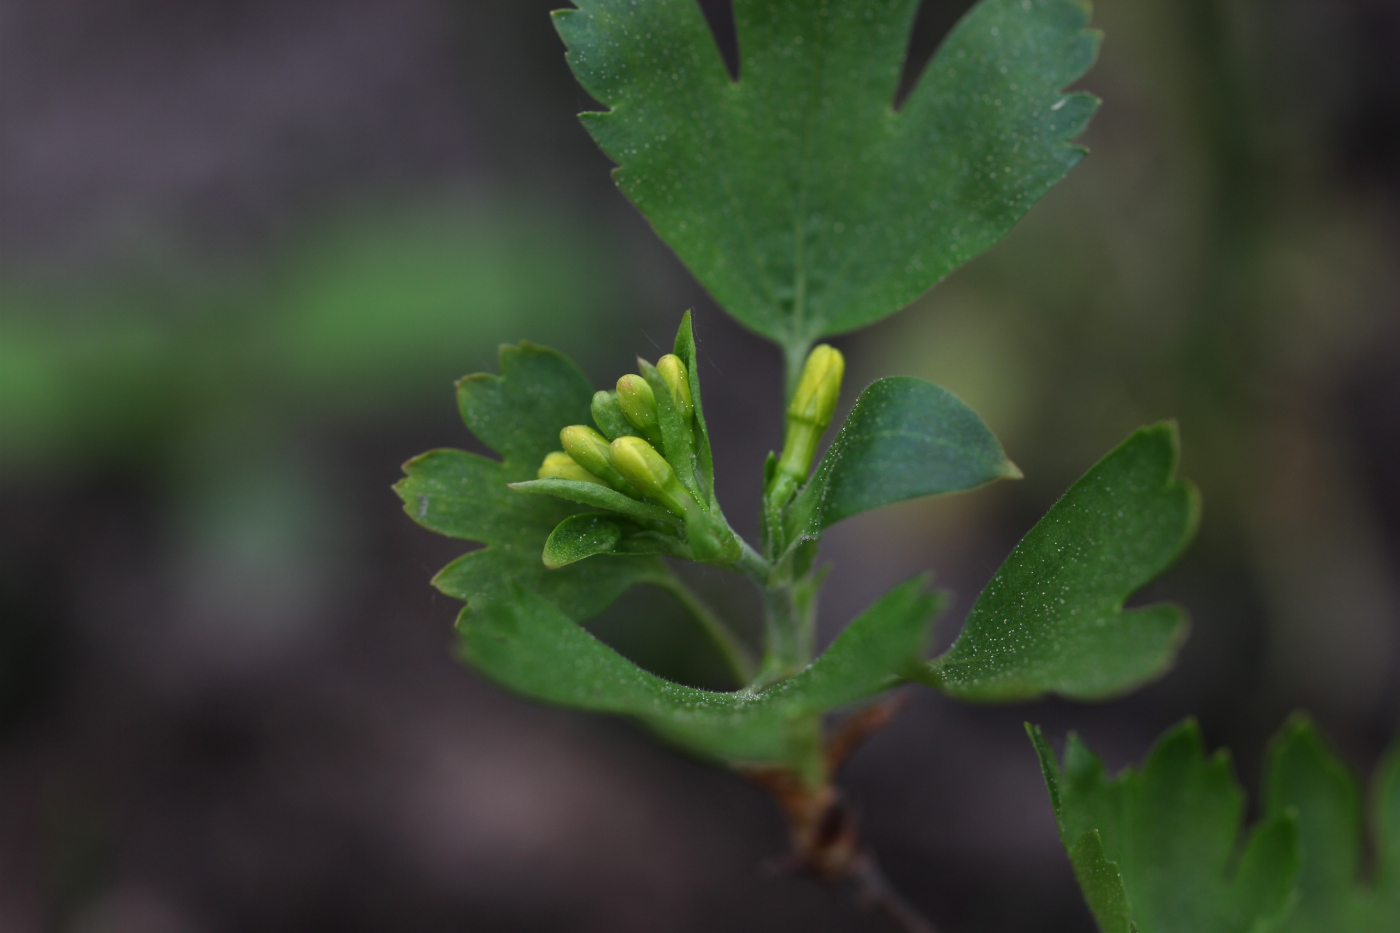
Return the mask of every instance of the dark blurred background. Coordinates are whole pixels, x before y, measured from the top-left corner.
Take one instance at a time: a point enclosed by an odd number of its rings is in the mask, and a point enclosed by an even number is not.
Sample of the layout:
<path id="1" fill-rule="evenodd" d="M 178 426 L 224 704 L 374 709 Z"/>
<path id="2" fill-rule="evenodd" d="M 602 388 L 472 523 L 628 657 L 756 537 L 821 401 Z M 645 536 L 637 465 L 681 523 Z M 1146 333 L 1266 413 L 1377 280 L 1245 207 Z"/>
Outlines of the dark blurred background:
<path id="1" fill-rule="evenodd" d="M 464 548 L 412 525 L 390 490 L 403 460 L 432 446 L 474 446 L 456 417 L 451 380 L 493 366 L 496 344 L 526 338 L 568 350 L 602 386 L 668 341 L 683 309 L 694 306 L 726 510 L 751 532 L 762 454 L 779 441 L 778 375 L 778 353 L 725 318 L 611 185 L 608 168 L 573 116 L 591 104 L 570 78 L 544 2 L 529 0 L 8 0 L 0 4 L 0 930 L 99 933 L 342 930 L 885 930 L 837 892 L 762 867 L 786 848 L 781 820 L 759 790 L 673 753 L 625 723 L 531 706 L 499 691 L 450 659 L 455 603 L 432 592 L 429 576 Z M 1021 721 L 1080 731 L 1116 768 L 1138 759 L 1165 726 L 1194 713 L 1253 787 L 1266 739 L 1293 708 L 1310 709 L 1352 766 L 1368 771 L 1396 730 L 1400 671 L 1400 5 L 1388 0 L 1100 0 L 1104 56 L 1082 85 L 1105 99 L 1086 140 L 1094 153 L 1001 244 L 897 317 L 839 344 L 848 353 L 850 390 L 891 371 L 928 377 L 960 393 L 998 432 L 1027 481 L 854 518 L 831 534 L 824 639 L 892 583 L 928 567 L 961 597 L 942 638 L 1020 535 L 1071 481 L 1138 424 L 1180 418 L 1185 472 L 1204 489 L 1205 523 L 1189 555 L 1145 596 L 1188 605 L 1195 631 L 1174 673 L 1128 699 L 1104 705 L 961 706 L 926 691 L 850 765 L 845 780 L 891 877 L 947 931 L 1089 931 Z M 702 682 L 714 666 L 680 614 L 642 593 L 597 622 L 598 634 L 656 672 Z M 926 0 L 911 48 L 916 63 L 931 52 L 968 0 Z M 754 608 L 713 574 L 697 580 L 743 621 Z M 724 31 L 725 3 L 704 4 Z"/>

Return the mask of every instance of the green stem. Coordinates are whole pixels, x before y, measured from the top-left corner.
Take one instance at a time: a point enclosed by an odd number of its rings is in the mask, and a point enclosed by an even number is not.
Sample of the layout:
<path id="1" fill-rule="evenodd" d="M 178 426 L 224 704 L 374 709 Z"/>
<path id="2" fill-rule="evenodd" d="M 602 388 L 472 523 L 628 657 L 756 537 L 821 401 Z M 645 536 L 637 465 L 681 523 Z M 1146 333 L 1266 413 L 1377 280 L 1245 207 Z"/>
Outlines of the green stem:
<path id="1" fill-rule="evenodd" d="M 807 666 L 812 660 L 814 649 L 814 635 L 817 591 L 820 585 L 820 576 L 809 576 L 793 581 L 789 579 L 776 581 L 764 588 L 766 650 L 754 687 L 760 689 L 792 676 Z"/>
<path id="2" fill-rule="evenodd" d="M 655 584 L 668 591 L 677 599 L 712 642 L 721 655 L 729 672 L 740 688 L 751 683 L 756 675 L 757 667 L 749 649 L 717 614 L 695 594 L 684 581 L 668 568 L 667 573 L 656 578 Z"/>
<path id="3" fill-rule="evenodd" d="M 769 560 L 755 550 L 743 537 L 736 534 L 735 538 L 740 543 L 741 549 L 740 555 L 734 566 L 738 570 L 748 577 L 758 586 L 765 589 L 769 586 L 773 567 Z"/>
<path id="4" fill-rule="evenodd" d="M 782 680 L 797 672 L 804 665 L 801 658 L 797 604 L 791 584 L 784 584 L 764 589 L 766 649 L 762 665 L 754 686 L 760 689 Z"/>
<path id="5" fill-rule="evenodd" d="M 761 506 L 762 535 L 761 540 L 765 557 L 770 561 L 776 560 L 785 546 L 782 509 L 779 498 L 786 493 L 786 489 L 776 489 L 764 495 Z"/>

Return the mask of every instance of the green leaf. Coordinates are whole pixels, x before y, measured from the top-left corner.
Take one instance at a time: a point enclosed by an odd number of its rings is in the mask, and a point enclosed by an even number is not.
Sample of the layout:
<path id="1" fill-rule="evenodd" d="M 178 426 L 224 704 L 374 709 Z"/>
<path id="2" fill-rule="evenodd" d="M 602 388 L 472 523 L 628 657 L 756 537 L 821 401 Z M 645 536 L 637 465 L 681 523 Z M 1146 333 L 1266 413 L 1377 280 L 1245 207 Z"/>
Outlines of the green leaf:
<path id="1" fill-rule="evenodd" d="M 598 508 L 608 509 L 647 525 L 678 528 L 683 526 L 683 521 L 662 508 L 629 497 L 611 488 L 595 483 L 551 477 L 546 479 L 535 479 L 508 484 L 514 493 L 547 495 Z"/>
<path id="2" fill-rule="evenodd" d="M 1396 778 L 1400 754 L 1400 744 L 1378 774 L 1375 833 L 1379 844 L 1375 883 L 1364 880 L 1363 861 L 1365 833 L 1360 789 L 1351 771 L 1338 759 L 1306 716 L 1294 715 L 1271 744 L 1266 768 L 1264 810 L 1267 815 L 1297 813 L 1303 852 L 1297 909 L 1280 928 L 1281 933 L 1388 933 L 1394 929 L 1400 909 L 1400 829 L 1395 818 L 1400 811 L 1400 781 Z"/>
<path id="3" fill-rule="evenodd" d="M 768 764 L 792 767 L 815 781 L 821 778 L 817 727 L 819 714 L 858 701 L 889 687 L 920 658 L 932 616 L 941 603 L 937 595 L 925 593 L 923 581 L 914 580 L 897 587 L 859 617 L 823 656 L 802 672 L 764 692 L 718 693 L 677 685 L 642 670 L 587 633 L 549 601 L 519 586 L 498 598 L 485 600 L 460 622 L 462 654 L 483 673 L 512 690 L 544 702 L 634 717 L 671 741 L 700 755 L 738 765 Z"/>
<path id="4" fill-rule="evenodd" d="M 817 539 L 822 529 L 852 515 L 908 499 L 969 489 L 999 478 L 1019 478 L 1020 472 L 1005 456 L 997 439 L 979 417 L 951 392 L 924 380 L 911 377 L 889 377 L 875 382 L 862 393 L 814 475 L 787 511 L 784 521 L 788 542 Z"/>
<path id="5" fill-rule="evenodd" d="M 552 571 L 595 555 L 629 555 L 662 554 L 680 557 L 689 557 L 688 549 L 678 539 L 646 530 L 616 516 L 600 513 L 584 513 L 565 518 L 554 530 L 546 541 L 542 556 L 544 565 Z"/>
<path id="6" fill-rule="evenodd" d="M 1127 892 L 1116 864 L 1104 855 L 1102 838 L 1097 830 L 1092 830 L 1084 835 L 1067 851 L 1086 902 L 1104 933 L 1136 933 L 1137 928 L 1131 921 L 1131 908 L 1127 899 Z"/>
<path id="7" fill-rule="evenodd" d="M 1062 770 L 1039 728 L 1026 726 L 1038 753 L 1064 846 L 1102 933 L 1262 933 L 1273 930 L 1290 909 L 1300 861 L 1297 821 L 1292 813 L 1271 814 L 1255 827 L 1241 848 L 1242 795 L 1225 752 L 1206 758 L 1199 728 L 1189 719 L 1160 739 L 1140 772 L 1131 768 L 1109 780 L 1099 759 L 1073 734 L 1068 738 Z"/>
<path id="8" fill-rule="evenodd" d="M 439 589 L 474 606 L 524 585 L 572 618 L 583 619 L 599 613 L 634 583 L 654 580 L 665 571 L 655 557 L 624 557 L 548 570 L 541 558 L 549 534 L 577 508 L 555 497 L 522 495 L 507 487 L 514 482 L 533 478 L 544 455 L 557 448 L 559 431 L 570 424 L 587 423 L 593 390 L 586 377 L 566 358 L 551 350 L 526 343 L 501 348 L 501 376 L 477 374 L 458 383 L 458 401 L 463 419 L 476 436 L 503 456 L 500 462 L 458 450 L 435 450 L 405 463 L 406 477 L 395 486 L 409 516 L 436 532 L 488 545 L 451 562 L 433 581 Z M 627 498 L 596 484 L 577 483 L 586 486 Z"/>
<path id="9" fill-rule="evenodd" d="M 542 555 L 544 565 L 551 569 L 557 569 L 595 555 L 612 553 L 621 541 L 623 533 L 620 523 L 596 512 L 567 517 L 556 527 L 547 540 Z"/>
<path id="10" fill-rule="evenodd" d="M 1049 692 L 1080 699 L 1099 699 L 1120 693 L 1165 672 L 1187 632 L 1184 612 L 1169 603 L 1124 610 L 1124 600 L 1171 565 L 1195 532 L 1199 509 L 1197 495 L 1190 483 L 1174 478 L 1179 448 L 1174 424 L 1164 423 L 1138 430 L 1076 482 L 1020 542 L 976 601 L 959 638 L 945 654 L 929 663 L 921 680 L 953 696 L 976 701 L 1017 700 Z"/>
<path id="11" fill-rule="evenodd" d="M 704 489 L 713 508 L 718 506 L 714 495 L 714 482 L 712 454 L 707 426 L 704 418 L 699 376 L 699 366 L 696 345 L 692 325 L 692 313 L 688 309 L 684 314 L 676 335 L 672 351 L 685 365 L 692 398 L 693 410 L 693 428 L 697 465 Z"/>
<path id="12" fill-rule="evenodd" d="M 1084 151 L 1069 142 L 1083 130 L 1098 104 L 1091 95 L 1061 92 L 1091 66 L 1100 36 L 1088 27 L 1088 4 L 1082 0 L 982 0 L 950 33 L 898 112 L 892 105 L 918 0 L 735 0 L 734 11 L 741 59 L 739 79 L 732 83 L 695 0 L 577 0 L 578 9 L 554 14 L 574 73 L 585 89 L 609 110 L 580 117 L 597 143 L 616 162 L 615 181 L 723 307 L 747 326 L 790 347 L 804 347 L 821 335 L 856 329 L 894 312 L 1004 236 L 1019 218 L 1082 158 Z"/>
<path id="13" fill-rule="evenodd" d="M 464 422 L 476 437 L 501 456 L 508 470 L 532 478 L 546 454 L 559 448 L 558 432 L 570 424 L 588 423 L 593 388 L 584 374 L 564 354 L 523 341 L 519 346 L 502 346 L 499 354 L 500 376 L 482 372 L 464 377 L 457 384 L 458 407 Z"/>

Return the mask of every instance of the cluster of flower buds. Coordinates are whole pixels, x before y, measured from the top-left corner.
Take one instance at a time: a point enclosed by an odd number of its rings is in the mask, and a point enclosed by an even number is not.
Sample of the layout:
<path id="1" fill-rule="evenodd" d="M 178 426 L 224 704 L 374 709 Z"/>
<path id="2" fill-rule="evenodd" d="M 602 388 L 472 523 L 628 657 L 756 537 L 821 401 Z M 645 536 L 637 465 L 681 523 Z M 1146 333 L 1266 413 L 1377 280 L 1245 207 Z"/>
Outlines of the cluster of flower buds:
<path id="1" fill-rule="evenodd" d="M 559 437 L 564 450 L 547 454 L 538 471 L 539 479 L 556 478 L 601 484 L 634 499 L 650 501 L 685 522 L 687 542 L 698 560 L 736 560 L 740 545 L 722 518 L 712 512 L 704 482 L 695 465 L 694 402 L 685 363 L 673 353 L 661 358 L 654 367 L 639 359 L 640 367 L 647 376 L 628 374 L 618 380 L 615 391 L 598 391 L 592 399 L 591 413 L 596 426 L 574 425 L 564 428 Z M 679 449 L 668 449 L 656 392 L 665 391 L 669 410 L 677 416 L 680 430 L 671 433 L 671 446 Z"/>

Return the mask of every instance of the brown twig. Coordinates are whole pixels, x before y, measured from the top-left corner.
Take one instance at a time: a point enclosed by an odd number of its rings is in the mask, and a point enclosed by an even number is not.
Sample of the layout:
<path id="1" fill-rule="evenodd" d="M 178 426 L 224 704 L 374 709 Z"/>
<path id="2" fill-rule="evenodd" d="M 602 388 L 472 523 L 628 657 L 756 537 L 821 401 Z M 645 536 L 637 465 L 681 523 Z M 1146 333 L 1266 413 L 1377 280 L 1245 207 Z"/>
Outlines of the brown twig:
<path id="1" fill-rule="evenodd" d="M 745 776 L 771 792 L 788 821 L 793 848 L 790 858 L 784 860 L 784 866 L 804 870 L 823 882 L 851 884 L 860 905 L 885 915 L 907 933 L 936 933 L 935 926 L 894 890 L 869 849 L 860 841 L 856 815 L 831 779 L 839 768 L 868 737 L 889 723 L 907 703 L 907 696 L 900 692 L 884 702 L 861 710 L 842 721 L 825 745 L 825 778 L 816 789 L 806 784 L 796 772 L 784 768 L 755 767 L 744 770 Z"/>
<path id="2" fill-rule="evenodd" d="M 868 908 L 882 913 L 907 933 L 937 933 L 935 926 L 895 890 L 868 849 L 864 849 L 852 865 L 851 880 L 855 886 L 859 901 Z"/>
<path id="3" fill-rule="evenodd" d="M 866 707 L 846 717 L 827 740 L 825 752 L 826 769 L 829 776 L 834 776 L 840 768 L 860 746 L 874 734 L 890 723 L 908 704 L 911 694 L 901 689 L 882 702 Z"/>

